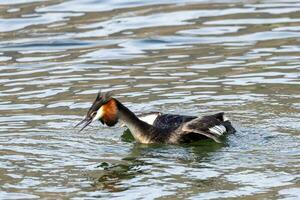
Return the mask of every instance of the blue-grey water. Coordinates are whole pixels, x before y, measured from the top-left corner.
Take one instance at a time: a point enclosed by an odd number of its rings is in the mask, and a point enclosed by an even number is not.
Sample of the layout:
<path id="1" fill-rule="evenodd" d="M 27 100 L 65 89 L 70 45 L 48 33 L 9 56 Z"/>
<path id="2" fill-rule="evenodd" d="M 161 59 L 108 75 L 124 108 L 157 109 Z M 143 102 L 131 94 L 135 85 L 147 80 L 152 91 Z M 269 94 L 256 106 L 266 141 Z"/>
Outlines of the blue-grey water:
<path id="1" fill-rule="evenodd" d="M 0 0 L 0 199 L 181 199 L 300 199 L 300 2 L 295 0 L 247 1 L 169 0 L 165 1 L 119 0 L 102 1 L 98 0 Z M 193 115 L 200 115 L 222 111 L 227 112 L 238 132 L 228 137 L 224 144 L 216 144 L 208 140 L 192 146 L 160 145 L 143 145 L 120 138 L 125 129 L 119 126 L 108 128 L 96 123 L 79 134 L 73 127 L 86 112 L 99 89 L 103 91 L 113 91 L 117 98 L 136 113 L 155 111 Z"/>

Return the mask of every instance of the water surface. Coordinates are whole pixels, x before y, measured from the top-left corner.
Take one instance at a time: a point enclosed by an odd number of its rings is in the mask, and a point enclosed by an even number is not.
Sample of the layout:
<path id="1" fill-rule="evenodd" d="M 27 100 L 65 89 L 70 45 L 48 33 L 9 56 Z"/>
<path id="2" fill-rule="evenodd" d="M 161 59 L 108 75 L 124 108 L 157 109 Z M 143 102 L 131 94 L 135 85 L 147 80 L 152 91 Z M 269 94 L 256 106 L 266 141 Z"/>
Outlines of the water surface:
<path id="1" fill-rule="evenodd" d="M 66 198 L 125 199 L 300 199 L 300 140 L 299 136 L 300 122 L 300 24 L 300 4 L 296 1 L 181 1 L 174 0 L 162 1 L 106 1 L 20 0 L 14 1 L 2 0 L 0 4 L 0 133 L 0 199 Z M 124 129 L 120 127 L 108 128 L 96 123 L 81 134 L 73 127 L 83 116 L 99 89 L 103 91 L 114 91 L 115 96 L 135 112 L 159 111 L 192 115 L 199 115 L 221 111 L 227 112 L 238 132 L 230 137 L 222 144 L 205 141 L 193 146 L 155 145 L 143 145 L 120 139 Z"/>

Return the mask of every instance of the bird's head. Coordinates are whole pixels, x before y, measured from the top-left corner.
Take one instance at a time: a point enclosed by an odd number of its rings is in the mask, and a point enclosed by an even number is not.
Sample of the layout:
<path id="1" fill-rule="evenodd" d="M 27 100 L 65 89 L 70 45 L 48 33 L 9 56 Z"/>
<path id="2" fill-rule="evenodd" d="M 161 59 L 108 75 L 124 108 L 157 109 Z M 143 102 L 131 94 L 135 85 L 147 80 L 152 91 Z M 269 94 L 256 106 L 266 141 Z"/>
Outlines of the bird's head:
<path id="1" fill-rule="evenodd" d="M 92 122 L 98 120 L 102 122 L 102 124 L 105 124 L 109 126 L 114 126 L 118 121 L 118 113 L 117 100 L 111 97 L 111 93 L 103 93 L 99 92 L 91 107 L 90 108 L 87 113 L 83 120 L 78 123 L 75 127 L 80 126 L 78 125 L 84 124 L 80 131 L 84 129 L 86 127 Z"/>

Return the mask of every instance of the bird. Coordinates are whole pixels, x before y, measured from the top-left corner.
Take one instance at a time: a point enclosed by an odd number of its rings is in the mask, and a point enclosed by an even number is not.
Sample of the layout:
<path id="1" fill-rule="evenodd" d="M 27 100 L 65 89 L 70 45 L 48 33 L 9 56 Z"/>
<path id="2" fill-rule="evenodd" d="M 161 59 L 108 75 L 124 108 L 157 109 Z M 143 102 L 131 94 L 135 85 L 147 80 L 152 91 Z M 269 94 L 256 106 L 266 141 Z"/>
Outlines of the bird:
<path id="1" fill-rule="evenodd" d="M 83 124 L 83 127 L 79 130 L 81 131 L 94 121 L 100 121 L 101 123 L 110 127 L 115 126 L 120 120 L 128 128 L 137 142 L 147 144 L 174 144 L 189 143 L 204 139 L 211 139 L 218 143 L 221 143 L 221 137 L 227 134 L 235 133 L 236 131 L 229 120 L 222 111 L 215 114 L 200 116 L 194 116 L 171 114 L 166 114 L 159 112 L 152 112 L 139 115 L 135 114 L 118 100 L 109 92 L 99 92 L 84 118 L 75 127 Z"/>

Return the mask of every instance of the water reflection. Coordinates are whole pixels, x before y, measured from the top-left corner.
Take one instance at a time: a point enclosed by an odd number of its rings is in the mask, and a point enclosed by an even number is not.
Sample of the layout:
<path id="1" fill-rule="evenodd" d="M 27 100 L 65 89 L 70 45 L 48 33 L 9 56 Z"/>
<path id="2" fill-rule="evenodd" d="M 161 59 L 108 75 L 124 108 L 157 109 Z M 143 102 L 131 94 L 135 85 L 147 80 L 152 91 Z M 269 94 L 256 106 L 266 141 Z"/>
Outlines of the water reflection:
<path id="1" fill-rule="evenodd" d="M 191 164 L 195 162 L 200 163 L 202 161 L 209 162 L 210 154 L 221 149 L 223 145 L 214 143 L 209 141 L 202 141 L 194 144 L 185 146 L 161 145 L 153 144 L 151 145 L 147 145 L 135 143 L 130 151 L 130 153 L 117 163 L 113 163 L 103 162 L 98 165 L 96 170 L 87 175 L 93 180 L 92 186 L 95 191 L 100 190 L 105 190 L 111 192 L 119 192 L 128 190 L 133 186 L 130 184 L 136 180 L 146 179 L 144 185 L 149 185 L 147 178 L 150 176 L 155 179 L 159 179 L 159 182 L 164 182 L 161 175 L 169 177 L 170 181 L 174 181 L 187 170 L 182 167 L 168 165 L 174 160 L 182 165 Z M 193 170 L 187 171 L 187 176 L 192 178 L 203 179 L 203 184 L 206 184 L 210 181 L 208 179 L 218 176 L 219 173 L 211 169 L 204 167 L 196 172 Z M 204 175 L 198 176 L 200 172 L 204 172 L 208 174 Z M 137 186 L 142 186 L 139 182 Z"/>

